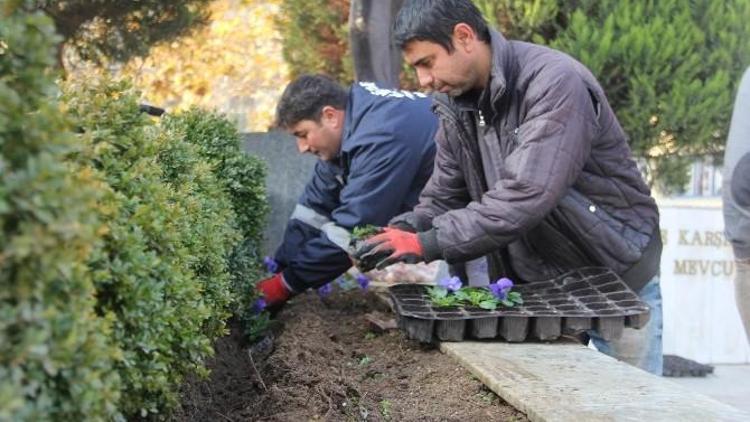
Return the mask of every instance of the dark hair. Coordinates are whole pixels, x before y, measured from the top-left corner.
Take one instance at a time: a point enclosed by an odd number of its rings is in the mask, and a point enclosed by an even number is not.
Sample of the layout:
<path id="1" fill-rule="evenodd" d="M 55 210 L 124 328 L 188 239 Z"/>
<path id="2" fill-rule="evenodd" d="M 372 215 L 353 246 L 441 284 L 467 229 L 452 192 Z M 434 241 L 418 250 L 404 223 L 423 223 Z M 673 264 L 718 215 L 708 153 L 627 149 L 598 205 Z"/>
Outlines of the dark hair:
<path id="1" fill-rule="evenodd" d="M 452 37 L 454 28 L 458 23 L 465 23 L 472 27 L 480 40 L 489 43 L 490 37 L 488 24 L 477 7 L 469 0 L 406 0 L 395 20 L 392 31 L 395 45 L 402 49 L 408 43 L 412 41 L 427 41 L 439 44 L 449 52 L 453 51 Z"/>
<path id="2" fill-rule="evenodd" d="M 348 91 L 332 79 L 323 75 L 302 75 L 287 85 L 277 105 L 275 127 L 282 129 L 288 129 L 303 120 L 310 120 L 319 121 L 324 106 L 331 106 L 340 110 L 345 110 L 348 98 Z"/>

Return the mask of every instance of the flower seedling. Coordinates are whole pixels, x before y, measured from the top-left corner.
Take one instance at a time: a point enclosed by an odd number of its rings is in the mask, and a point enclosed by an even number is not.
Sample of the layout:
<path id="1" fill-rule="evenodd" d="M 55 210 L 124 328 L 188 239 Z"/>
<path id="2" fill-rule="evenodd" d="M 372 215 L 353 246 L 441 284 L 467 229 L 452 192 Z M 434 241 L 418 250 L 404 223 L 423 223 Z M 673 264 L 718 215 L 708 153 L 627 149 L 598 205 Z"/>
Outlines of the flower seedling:
<path id="1" fill-rule="evenodd" d="M 353 277 L 350 273 L 344 273 L 335 280 L 338 287 L 343 291 L 347 291 L 357 289 L 367 290 L 370 283 L 370 279 L 365 275 L 360 273 Z"/>
<path id="2" fill-rule="evenodd" d="M 269 273 L 273 274 L 277 273 L 278 269 L 279 269 L 279 265 L 274 259 L 269 256 L 265 256 L 263 260 L 263 262 L 266 268 Z"/>
<path id="3" fill-rule="evenodd" d="M 433 304 L 438 307 L 452 307 L 460 305 L 460 299 L 454 294 L 449 294 L 449 293 L 458 291 L 461 287 L 462 283 L 458 277 L 451 277 L 440 280 L 436 287 L 428 287 L 428 293 Z"/>
<path id="4" fill-rule="evenodd" d="M 356 226 L 352 231 L 352 240 L 363 240 L 376 234 L 380 233 L 382 230 L 380 227 L 372 225 L 367 225 L 363 226 Z"/>
<path id="5" fill-rule="evenodd" d="M 327 297 L 332 292 L 333 288 L 332 283 L 328 283 L 318 288 L 317 289 L 317 294 L 322 298 Z"/>
<path id="6" fill-rule="evenodd" d="M 427 288 L 428 295 L 433 305 L 437 307 L 452 307 L 465 306 L 476 307 L 487 310 L 494 310 L 500 305 L 507 307 L 511 307 L 524 303 L 519 292 L 512 292 L 513 282 L 507 278 L 501 278 L 486 288 L 482 287 L 462 287 L 462 283 L 458 277 L 451 277 L 439 281 L 437 286 Z"/>
<path id="7" fill-rule="evenodd" d="M 253 315 L 259 315 L 266 309 L 267 305 L 266 300 L 262 297 L 257 298 L 251 307 L 251 311 Z"/>
<path id="8" fill-rule="evenodd" d="M 490 290 L 479 287 L 467 287 L 455 292 L 454 295 L 463 303 L 473 307 L 477 307 L 488 310 L 495 310 L 498 305 L 498 299 Z"/>
<path id="9" fill-rule="evenodd" d="M 358 274 L 355 279 L 359 285 L 362 290 L 367 290 L 368 286 L 369 286 L 370 280 L 368 277 L 363 274 Z"/>

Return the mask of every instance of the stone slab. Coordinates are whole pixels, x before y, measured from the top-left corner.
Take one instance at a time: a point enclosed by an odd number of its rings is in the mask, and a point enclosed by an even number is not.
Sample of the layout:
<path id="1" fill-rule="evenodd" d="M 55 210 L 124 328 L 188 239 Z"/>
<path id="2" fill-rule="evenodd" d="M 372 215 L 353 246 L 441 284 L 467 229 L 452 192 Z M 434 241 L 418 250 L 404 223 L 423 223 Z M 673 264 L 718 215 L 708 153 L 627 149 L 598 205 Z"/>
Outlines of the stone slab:
<path id="1" fill-rule="evenodd" d="M 569 343 L 535 343 L 462 342 L 440 344 L 441 351 L 455 358 L 504 400 L 525 414 L 533 421 L 577 422 L 598 421 L 696 421 L 750 421 L 750 414 L 693 391 L 675 383 L 633 367 L 579 344 Z"/>
<path id="2" fill-rule="evenodd" d="M 294 138 L 281 131 L 273 131 L 266 133 L 244 133 L 244 151 L 260 158 L 266 162 L 268 169 L 266 184 L 268 198 L 271 209 L 267 219 L 267 224 L 264 232 L 263 255 L 273 255 L 282 240 L 284 231 L 289 218 L 305 186 L 310 179 L 317 159 L 310 154 L 299 154 Z"/>

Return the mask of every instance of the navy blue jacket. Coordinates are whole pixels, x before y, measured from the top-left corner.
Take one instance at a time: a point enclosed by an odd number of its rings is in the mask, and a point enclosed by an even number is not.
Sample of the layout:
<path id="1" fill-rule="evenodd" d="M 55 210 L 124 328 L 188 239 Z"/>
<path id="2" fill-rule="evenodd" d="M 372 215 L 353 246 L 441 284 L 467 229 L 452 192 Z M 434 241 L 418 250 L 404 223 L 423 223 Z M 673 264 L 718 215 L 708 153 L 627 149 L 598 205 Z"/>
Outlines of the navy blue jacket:
<path id="1" fill-rule="evenodd" d="M 318 161 L 311 179 L 303 192 L 286 228 L 283 241 L 274 258 L 281 266 L 287 286 L 297 292 L 319 287 L 335 279 L 352 267 L 347 251 L 351 230 L 355 227 L 369 224 L 384 226 L 392 217 L 409 210 L 417 203 L 420 192 L 431 175 L 435 151 L 434 137 L 437 127 L 437 117 L 431 112 L 431 99 L 421 93 L 382 89 L 371 83 L 360 82 L 351 87 L 346 109 L 341 151 L 333 161 Z"/>

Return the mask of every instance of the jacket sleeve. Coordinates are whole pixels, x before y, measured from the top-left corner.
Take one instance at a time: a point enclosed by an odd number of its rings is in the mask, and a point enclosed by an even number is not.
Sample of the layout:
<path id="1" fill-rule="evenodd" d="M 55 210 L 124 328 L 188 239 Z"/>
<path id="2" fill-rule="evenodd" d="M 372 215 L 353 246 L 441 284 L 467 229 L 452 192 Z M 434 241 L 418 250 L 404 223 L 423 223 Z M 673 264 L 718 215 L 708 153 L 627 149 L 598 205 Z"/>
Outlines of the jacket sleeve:
<path id="1" fill-rule="evenodd" d="M 727 239 L 732 243 L 735 259 L 750 259 L 750 141 L 750 120 L 746 119 L 750 111 L 750 67 L 745 72 L 739 85 L 735 101 L 724 158 L 724 176 L 722 192 L 723 198 L 723 210 Z"/>
<path id="2" fill-rule="evenodd" d="M 450 145 L 446 140 L 444 127 L 441 120 L 435 138 L 437 150 L 432 174 L 420 195 L 419 202 L 412 211 L 396 216 L 388 222 L 392 225 L 405 224 L 419 231 L 425 231 L 432 228 L 432 219 L 450 210 L 466 207 L 470 200 L 463 174 L 455 159 Z"/>
<path id="3" fill-rule="evenodd" d="M 527 113 L 518 129 L 515 150 L 504 159 L 500 180 L 476 202 L 472 202 L 462 209 L 449 211 L 433 219 L 433 229 L 420 234 L 427 260 L 444 258 L 449 262 L 464 261 L 475 258 L 506 245 L 540 222 L 556 205 L 580 174 L 591 149 L 592 142 L 597 130 L 596 110 L 588 88 L 574 68 L 551 67 L 536 76 L 542 83 L 532 83 L 526 94 Z"/>
<path id="4" fill-rule="evenodd" d="M 350 268 L 351 262 L 347 254 L 340 246 L 329 239 L 324 232 L 324 227 L 331 227 L 331 213 L 338 203 L 341 184 L 337 178 L 336 168 L 320 160 L 316 165 L 311 179 L 306 186 L 304 191 L 287 224 L 282 242 L 275 254 L 275 259 L 281 266 L 286 283 L 294 292 L 302 292 L 309 288 L 317 288 L 335 279 Z"/>

